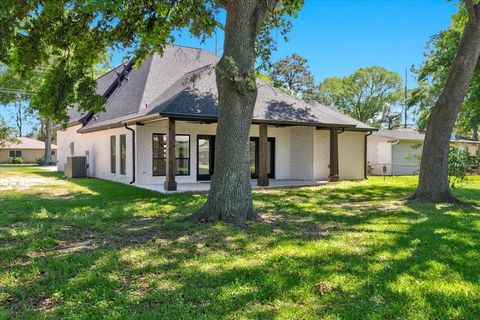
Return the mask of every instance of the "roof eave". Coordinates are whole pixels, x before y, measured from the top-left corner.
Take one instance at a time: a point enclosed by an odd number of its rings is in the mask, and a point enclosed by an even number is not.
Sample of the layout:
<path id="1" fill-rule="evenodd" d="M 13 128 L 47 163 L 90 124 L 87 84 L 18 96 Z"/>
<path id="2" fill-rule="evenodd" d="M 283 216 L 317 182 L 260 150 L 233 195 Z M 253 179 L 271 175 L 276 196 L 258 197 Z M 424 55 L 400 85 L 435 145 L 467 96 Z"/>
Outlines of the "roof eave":
<path id="1" fill-rule="evenodd" d="M 116 128 L 123 127 L 123 124 L 121 123 L 111 123 L 113 124 L 108 124 L 96 127 L 88 128 L 83 127 L 76 131 L 79 133 L 89 133 L 99 131 L 107 130 Z"/>
<path id="2" fill-rule="evenodd" d="M 343 128 L 354 131 L 375 131 L 379 129 L 373 128 L 358 128 L 354 125 L 346 124 L 335 124 L 331 123 L 311 122 L 289 121 L 274 120 L 260 119 L 252 119 L 252 124 L 265 124 L 276 125 L 299 126 L 309 126 L 329 128 Z M 205 120 L 215 122 L 218 120 L 218 117 L 213 115 L 205 115 L 185 114 L 181 114 L 165 112 L 161 112 L 159 116 L 165 117 L 169 117 L 181 120 L 195 121 L 198 120 Z"/>

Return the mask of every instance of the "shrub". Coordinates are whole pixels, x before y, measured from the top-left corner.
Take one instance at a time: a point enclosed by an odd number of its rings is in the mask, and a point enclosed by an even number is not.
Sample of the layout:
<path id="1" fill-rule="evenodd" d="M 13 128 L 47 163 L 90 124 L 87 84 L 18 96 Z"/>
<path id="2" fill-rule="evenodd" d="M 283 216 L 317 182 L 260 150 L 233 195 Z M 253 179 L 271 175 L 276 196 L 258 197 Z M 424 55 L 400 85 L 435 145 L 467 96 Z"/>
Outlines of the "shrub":
<path id="1" fill-rule="evenodd" d="M 14 157 L 16 158 L 11 158 L 10 161 L 10 163 L 15 164 L 22 164 L 24 163 L 23 158 L 19 157 Z"/>
<path id="2" fill-rule="evenodd" d="M 468 164 L 476 166 L 480 166 L 480 155 L 473 155 L 475 156 L 470 156 L 470 163 Z"/>
<path id="3" fill-rule="evenodd" d="M 45 163 L 43 156 L 42 158 L 39 158 L 35 160 L 35 163 L 40 166 L 43 166 Z"/>
<path id="4" fill-rule="evenodd" d="M 455 146 L 450 146 L 449 151 L 449 160 L 448 158 L 449 166 L 448 170 L 449 176 L 449 182 L 451 187 L 455 188 L 465 182 L 467 174 L 469 170 L 469 165 L 474 164 L 475 159 L 466 151 L 459 148 Z"/>

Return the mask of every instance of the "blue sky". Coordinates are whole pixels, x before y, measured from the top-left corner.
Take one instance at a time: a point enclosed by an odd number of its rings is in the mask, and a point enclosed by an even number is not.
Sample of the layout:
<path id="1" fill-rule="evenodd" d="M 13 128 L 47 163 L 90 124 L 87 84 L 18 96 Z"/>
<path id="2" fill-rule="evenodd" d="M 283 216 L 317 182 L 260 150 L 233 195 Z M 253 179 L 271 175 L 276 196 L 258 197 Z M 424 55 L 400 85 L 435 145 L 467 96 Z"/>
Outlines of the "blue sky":
<path id="1" fill-rule="evenodd" d="M 297 19 L 293 20 L 294 27 L 289 35 L 289 40 L 286 44 L 279 35 L 278 42 L 278 50 L 271 59 L 275 61 L 293 53 L 297 53 L 307 58 L 312 71 L 317 81 L 334 76 L 345 76 L 364 66 L 379 65 L 402 74 L 413 64 L 422 63 L 426 43 L 432 35 L 449 26 L 451 15 L 457 11 L 455 3 L 444 0 L 305 0 L 305 4 Z M 204 48 L 214 51 L 215 46 L 213 38 L 202 43 L 197 39 L 190 37 L 186 32 L 177 37 L 176 44 Z M 223 45 L 223 34 L 217 33 L 219 54 Z M 116 53 L 112 63 L 117 64 L 122 61 L 122 53 Z"/>
<path id="2" fill-rule="evenodd" d="M 431 36 L 439 31 L 448 27 L 451 15 L 457 11 L 455 1 L 437 0 L 305 0 L 305 5 L 298 18 L 293 21 L 294 27 L 289 35 L 290 41 L 286 43 L 278 36 L 278 51 L 273 54 L 272 61 L 278 60 L 292 53 L 297 53 L 307 58 L 317 82 L 329 77 L 336 76 L 341 77 L 352 73 L 362 67 L 378 65 L 397 72 L 403 76 L 406 68 L 422 62 L 426 43 Z M 203 43 L 183 32 L 176 39 L 176 44 L 204 48 L 214 51 L 216 41 L 212 38 Z M 112 64 L 120 64 L 124 55 L 121 51 L 113 55 Z M 0 115 L 13 124 L 8 108 L 1 108 Z M 216 36 L 220 55 L 223 44 L 223 35 L 220 31 Z M 409 87 L 415 86 L 414 79 L 409 75 Z"/>

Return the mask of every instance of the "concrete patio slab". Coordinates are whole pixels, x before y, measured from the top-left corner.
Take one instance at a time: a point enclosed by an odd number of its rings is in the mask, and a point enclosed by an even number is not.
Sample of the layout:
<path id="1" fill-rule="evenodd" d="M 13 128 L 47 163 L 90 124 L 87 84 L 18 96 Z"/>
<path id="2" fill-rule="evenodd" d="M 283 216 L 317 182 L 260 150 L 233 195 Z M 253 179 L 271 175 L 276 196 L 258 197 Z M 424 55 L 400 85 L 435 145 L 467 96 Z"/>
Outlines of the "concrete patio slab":
<path id="1" fill-rule="evenodd" d="M 135 186 L 146 189 L 162 193 L 186 193 L 184 192 L 203 193 L 208 192 L 210 188 L 210 181 L 198 181 L 200 182 L 186 183 L 177 183 L 177 191 L 165 191 L 163 185 L 163 184 L 148 185 L 146 184 L 135 184 Z M 257 180 L 251 180 L 252 188 L 257 189 L 285 188 L 294 187 L 318 186 L 323 185 L 328 183 L 328 181 L 319 181 L 301 180 L 271 179 L 269 182 L 270 186 L 257 186 Z"/>

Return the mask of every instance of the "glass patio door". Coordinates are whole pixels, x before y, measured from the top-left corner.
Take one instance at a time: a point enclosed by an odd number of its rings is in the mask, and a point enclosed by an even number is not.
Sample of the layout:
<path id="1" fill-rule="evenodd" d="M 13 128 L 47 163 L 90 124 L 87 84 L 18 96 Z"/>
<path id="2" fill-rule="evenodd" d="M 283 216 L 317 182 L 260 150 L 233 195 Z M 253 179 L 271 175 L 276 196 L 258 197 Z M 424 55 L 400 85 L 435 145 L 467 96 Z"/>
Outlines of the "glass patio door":
<path id="1" fill-rule="evenodd" d="M 199 135 L 197 138 L 197 181 L 210 181 L 214 171 L 215 136 Z M 250 171 L 252 179 L 258 178 L 259 156 L 259 137 L 252 137 L 249 144 L 250 166 Z M 275 138 L 268 138 L 267 154 L 268 168 L 268 178 L 275 178 Z"/>
<path id="2" fill-rule="evenodd" d="M 202 135 L 197 136 L 197 180 L 210 180 L 213 174 L 214 160 L 214 147 L 215 137 L 213 136 Z"/>

